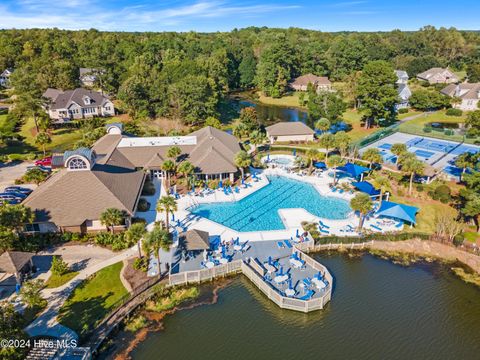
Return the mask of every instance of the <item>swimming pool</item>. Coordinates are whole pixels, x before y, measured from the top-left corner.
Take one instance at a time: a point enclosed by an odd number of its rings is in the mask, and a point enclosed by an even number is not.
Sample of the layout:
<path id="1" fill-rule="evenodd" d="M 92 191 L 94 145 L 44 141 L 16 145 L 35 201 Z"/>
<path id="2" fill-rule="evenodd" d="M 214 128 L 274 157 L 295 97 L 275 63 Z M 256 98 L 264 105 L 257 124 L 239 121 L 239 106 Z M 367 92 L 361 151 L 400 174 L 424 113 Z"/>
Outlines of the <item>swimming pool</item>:
<path id="1" fill-rule="evenodd" d="M 280 176 L 267 177 L 271 183 L 239 201 L 235 202 L 208 204 L 202 204 L 189 210 L 196 215 L 204 217 L 240 232 L 274 230 L 282 230 L 286 228 L 278 214 L 278 209 L 293 208 L 302 208 L 319 217 L 330 219 L 345 219 L 351 211 L 349 203 L 342 199 L 323 196 L 310 184 Z"/>

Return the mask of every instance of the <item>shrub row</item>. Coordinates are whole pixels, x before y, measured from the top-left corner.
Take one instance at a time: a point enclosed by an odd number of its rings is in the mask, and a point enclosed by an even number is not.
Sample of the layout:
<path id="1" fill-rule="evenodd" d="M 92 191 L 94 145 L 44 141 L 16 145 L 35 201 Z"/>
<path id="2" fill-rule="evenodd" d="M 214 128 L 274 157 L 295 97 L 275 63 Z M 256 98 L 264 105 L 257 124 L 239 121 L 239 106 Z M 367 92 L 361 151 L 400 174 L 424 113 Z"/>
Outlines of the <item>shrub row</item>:
<path id="1" fill-rule="evenodd" d="M 390 233 L 384 234 L 376 233 L 366 234 L 362 236 L 358 237 L 349 236 L 345 237 L 337 236 L 333 235 L 322 237 L 314 237 L 312 233 L 311 233 L 315 240 L 315 244 L 327 244 L 331 243 L 333 244 L 344 243 L 344 244 L 368 242 L 373 240 L 378 241 L 402 241 L 411 239 L 416 238 L 423 240 L 428 240 L 432 237 L 428 234 L 424 233 Z"/>

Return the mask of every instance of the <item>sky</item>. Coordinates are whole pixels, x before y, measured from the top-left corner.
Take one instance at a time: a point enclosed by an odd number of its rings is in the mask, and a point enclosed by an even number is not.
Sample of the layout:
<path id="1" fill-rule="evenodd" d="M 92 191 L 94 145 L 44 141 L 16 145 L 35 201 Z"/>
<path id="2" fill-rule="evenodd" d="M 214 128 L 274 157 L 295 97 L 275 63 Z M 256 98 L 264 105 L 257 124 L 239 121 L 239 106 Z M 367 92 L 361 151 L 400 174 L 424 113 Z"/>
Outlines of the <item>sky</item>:
<path id="1" fill-rule="evenodd" d="M 282 27 L 280 28 L 297 27 L 325 31 L 386 31 L 395 29 L 408 30 L 416 30 L 426 25 L 432 25 L 438 27 L 454 27 L 464 30 L 480 30 L 480 0 L 461 0 L 457 1 L 445 0 L 311 0 L 0 0 L 0 28 L 34 28 L 91 29 L 118 31 L 193 31 L 205 32 L 224 31 L 252 26 Z"/>

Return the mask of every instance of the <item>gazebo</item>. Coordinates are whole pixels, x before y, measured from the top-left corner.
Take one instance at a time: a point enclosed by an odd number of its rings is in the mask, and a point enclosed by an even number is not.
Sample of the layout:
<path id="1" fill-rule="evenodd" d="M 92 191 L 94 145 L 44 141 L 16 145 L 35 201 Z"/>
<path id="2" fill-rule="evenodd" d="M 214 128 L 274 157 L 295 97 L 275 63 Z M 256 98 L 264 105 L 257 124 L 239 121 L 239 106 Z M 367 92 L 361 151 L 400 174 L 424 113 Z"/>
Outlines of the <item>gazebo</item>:
<path id="1" fill-rule="evenodd" d="M 209 232 L 194 229 L 186 232 L 180 237 L 183 239 L 183 244 L 187 251 L 197 251 L 206 250 L 210 249 Z"/>
<path id="2" fill-rule="evenodd" d="M 376 213 L 377 216 L 382 216 L 396 219 L 400 220 L 405 221 L 411 224 L 411 226 L 416 223 L 416 215 L 419 210 L 419 208 L 412 206 L 387 201 L 383 201 L 379 209 Z"/>
<path id="3" fill-rule="evenodd" d="M 362 181 L 360 182 L 352 182 L 352 185 L 358 190 L 367 194 L 371 197 L 376 197 L 380 195 L 380 190 L 375 189 L 375 187 L 370 183 L 366 181 Z"/>
<path id="4" fill-rule="evenodd" d="M 344 166 L 338 167 L 338 169 L 336 170 L 342 171 L 347 173 L 352 177 L 356 179 L 358 179 L 359 176 L 361 182 L 363 179 L 363 174 L 368 172 L 372 169 L 358 165 L 348 162 L 350 163 L 346 163 Z"/>
<path id="5" fill-rule="evenodd" d="M 21 284 L 23 274 L 31 270 L 33 266 L 32 258 L 34 254 L 33 253 L 16 251 L 5 251 L 0 257 L 0 272 L 14 275 L 16 279 L 17 284 Z"/>

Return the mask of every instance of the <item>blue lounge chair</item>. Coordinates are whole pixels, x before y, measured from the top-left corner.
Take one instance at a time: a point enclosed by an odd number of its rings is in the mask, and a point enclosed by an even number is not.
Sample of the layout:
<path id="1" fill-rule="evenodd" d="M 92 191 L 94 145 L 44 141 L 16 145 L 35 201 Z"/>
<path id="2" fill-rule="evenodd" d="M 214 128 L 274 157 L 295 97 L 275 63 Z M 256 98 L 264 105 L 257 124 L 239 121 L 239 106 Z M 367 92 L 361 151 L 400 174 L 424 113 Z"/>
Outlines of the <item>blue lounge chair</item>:
<path id="1" fill-rule="evenodd" d="M 285 245 L 289 248 L 292 248 L 292 245 L 289 240 L 284 240 Z"/>
<path id="2" fill-rule="evenodd" d="M 321 227 L 326 229 L 330 229 L 330 227 L 322 222 L 323 221 L 319 220 L 319 223 Z"/>
<path id="3" fill-rule="evenodd" d="M 341 195 L 342 193 L 343 195 L 344 191 L 343 189 L 339 189 L 338 191 Z"/>
<path id="4" fill-rule="evenodd" d="M 301 297 L 297 298 L 300 300 L 302 300 L 306 301 L 311 299 L 314 294 L 314 291 L 313 290 L 309 290 L 306 294 Z"/>
<path id="5" fill-rule="evenodd" d="M 321 234 L 322 233 L 329 234 L 331 233 L 329 231 L 324 229 L 320 229 Z"/>
<path id="6" fill-rule="evenodd" d="M 404 225 L 403 221 L 399 221 L 395 226 L 395 228 L 400 228 Z"/>
<path id="7" fill-rule="evenodd" d="M 307 277 L 308 278 L 303 279 L 303 281 L 302 281 L 305 287 L 310 287 L 312 284 L 311 279 Z"/>
<path id="8" fill-rule="evenodd" d="M 286 247 L 285 246 L 283 242 L 279 241 L 278 240 L 277 245 L 278 247 L 282 249 Z"/>
<path id="9" fill-rule="evenodd" d="M 375 229 L 379 231 L 383 231 L 383 229 L 378 226 L 371 224 L 370 227 Z"/>

